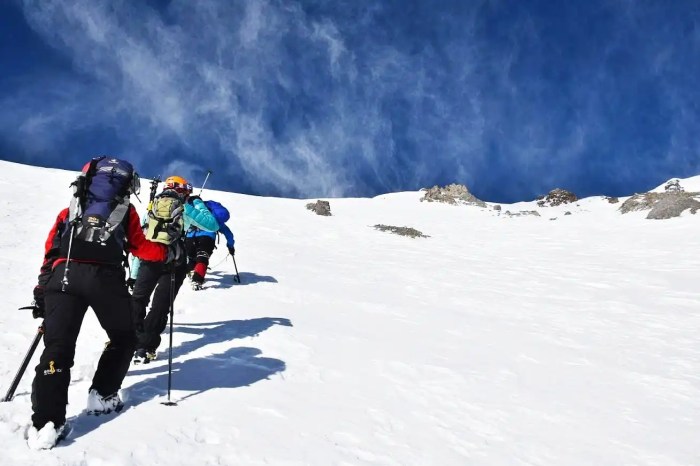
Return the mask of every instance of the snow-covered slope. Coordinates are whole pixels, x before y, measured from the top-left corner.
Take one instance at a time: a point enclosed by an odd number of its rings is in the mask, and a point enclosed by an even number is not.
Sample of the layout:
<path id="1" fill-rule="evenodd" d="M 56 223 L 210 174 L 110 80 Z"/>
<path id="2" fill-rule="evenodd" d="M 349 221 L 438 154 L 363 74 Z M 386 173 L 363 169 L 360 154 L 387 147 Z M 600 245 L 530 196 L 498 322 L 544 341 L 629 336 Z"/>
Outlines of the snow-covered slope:
<path id="1" fill-rule="evenodd" d="M 51 451 L 30 452 L 22 436 L 30 418 L 30 368 L 11 403 L 0 403 L 0 464 L 134 465 L 253 464 L 492 465 L 663 465 L 700 464 L 700 363 L 699 218 L 689 215 L 665 221 L 649 221 L 638 215 L 621 215 L 602 198 L 583 199 L 578 206 L 540 209 L 541 217 L 505 218 L 492 210 L 417 202 L 421 193 L 395 193 L 371 199 L 330 199 L 333 217 L 318 217 L 304 208 L 307 201 L 204 192 L 230 207 L 242 284 L 233 283 L 234 266 L 221 249 L 214 253 L 209 289 L 198 292 L 183 288 L 175 306 L 173 397 L 178 407 L 163 406 L 167 380 L 167 349 L 164 345 L 156 363 L 131 369 L 123 388 L 127 409 L 115 416 L 95 418 L 80 416 L 105 335 L 89 311 L 80 336 L 70 390 L 69 416 L 78 416 L 72 438 Z M 43 242 L 57 212 L 66 205 L 74 173 L 0 162 L 3 234 L 0 238 L 4 308 L 0 315 L 0 388 L 3 396 L 39 323 L 17 307 L 29 304 L 42 254 Z M 411 239 L 373 230 L 375 223 L 415 227 L 431 237 Z M 522 203 L 502 210 L 535 210 L 535 203 Z"/>
<path id="2" fill-rule="evenodd" d="M 689 177 L 691 178 L 682 179 L 674 178 L 658 186 L 650 191 L 655 192 L 666 192 L 665 188 L 668 182 L 675 181 L 679 181 L 681 186 L 685 191 L 690 192 L 700 192 L 700 176 Z"/>

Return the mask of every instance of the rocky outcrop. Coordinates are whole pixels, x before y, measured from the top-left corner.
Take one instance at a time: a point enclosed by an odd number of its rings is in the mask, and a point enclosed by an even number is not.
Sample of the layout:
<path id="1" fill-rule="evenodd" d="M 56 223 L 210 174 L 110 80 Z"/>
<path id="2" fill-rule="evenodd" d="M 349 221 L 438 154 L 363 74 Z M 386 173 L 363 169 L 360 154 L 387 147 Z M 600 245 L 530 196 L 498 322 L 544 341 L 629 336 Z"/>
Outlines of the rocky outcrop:
<path id="1" fill-rule="evenodd" d="M 668 195 L 668 193 L 654 204 L 646 218 L 649 219 L 667 219 L 677 217 L 679 217 L 683 211 L 690 209 L 691 213 L 695 214 L 700 207 L 700 202 L 690 196 L 679 195 L 682 191 L 671 192 L 675 195 Z"/>
<path id="2" fill-rule="evenodd" d="M 444 187 L 435 186 L 431 188 L 425 189 L 425 193 L 421 201 L 434 202 L 440 202 L 455 205 L 463 204 L 464 205 L 473 205 L 481 207 L 487 207 L 487 204 L 470 193 L 465 185 L 457 184 L 451 184 Z"/>
<path id="3" fill-rule="evenodd" d="M 429 237 L 421 232 L 413 228 L 409 227 L 400 227 L 378 224 L 373 227 L 380 231 L 388 232 L 403 236 L 412 237 L 410 238 Z"/>
<path id="4" fill-rule="evenodd" d="M 653 207 L 653 205 L 666 195 L 666 194 L 661 193 L 648 192 L 646 193 L 635 194 L 623 202 L 619 209 L 622 214 L 638 211 L 649 210 Z"/>
<path id="5" fill-rule="evenodd" d="M 537 205 L 540 207 L 549 207 L 561 205 L 570 203 L 578 201 L 578 197 L 573 193 L 569 191 L 560 188 L 556 188 L 548 193 L 546 196 L 541 196 L 537 198 Z"/>
<path id="6" fill-rule="evenodd" d="M 650 211 L 646 218 L 649 219 L 666 219 L 680 216 L 682 212 L 688 209 L 694 214 L 700 207 L 700 202 L 696 201 L 696 196 L 700 196 L 700 193 L 693 193 L 684 191 L 679 185 L 680 189 L 671 188 L 662 193 L 652 192 L 642 193 L 633 195 L 622 204 L 619 209 L 622 214 L 639 211 L 649 210 Z"/>
<path id="7" fill-rule="evenodd" d="M 680 185 L 680 180 L 676 178 L 677 179 L 672 179 L 668 181 L 664 187 L 664 191 L 667 192 L 683 192 L 684 188 Z"/>
<path id="8" fill-rule="evenodd" d="M 332 216 L 329 201 L 318 200 L 317 202 L 313 203 L 308 203 L 306 206 L 307 209 L 313 211 L 318 215 L 325 216 Z"/>

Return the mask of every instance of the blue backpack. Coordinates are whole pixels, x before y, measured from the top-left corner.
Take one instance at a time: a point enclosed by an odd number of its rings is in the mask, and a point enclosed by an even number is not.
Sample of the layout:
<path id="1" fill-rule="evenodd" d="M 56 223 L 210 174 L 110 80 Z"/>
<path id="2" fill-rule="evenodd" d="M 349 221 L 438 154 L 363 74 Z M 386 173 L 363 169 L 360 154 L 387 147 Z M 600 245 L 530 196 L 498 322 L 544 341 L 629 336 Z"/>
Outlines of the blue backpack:
<path id="1" fill-rule="evenodd" d="M 72 185 L 74 190 L 69 212 L 69 219 L 75 227 L 75 238 L 85 241 L 104 244 L 121 225 L 129 208 L 129 196 L 133 193 L 138 194 L 139 183 L 138 176 L 129 162 L 122 160 L 103 156 L 92 159 L 84 168 L 82 173 Z"/>
<path id="2" fill-rule="evenodd" d="M 60 244 L 60 255 L 67 258 L 62 280 L 62 292 L 70 285 L 68 277 L 71 260 L 112 264 L 117 265 L 123 263 L 126 238 L 126 229 L 125 225 L 130 206 L 130 194 L 137 195 L 139 190 L 139 179 L 130 162 L 102 156 L 93 159 L 83 168 L 82 172 L 72 184 L 73 194 L 69 209 L 69 217 L 64 221 Z"/>
<path id="3" fill-rule="evenodd" d="M 208 200 L 210 201 L 203 201 L 208 210 L 210 211 L 217 221 L 220 226 L 227 222 L 230 218 L 230 214 L 228 210 L 221 204 L 215 201 Z"/>

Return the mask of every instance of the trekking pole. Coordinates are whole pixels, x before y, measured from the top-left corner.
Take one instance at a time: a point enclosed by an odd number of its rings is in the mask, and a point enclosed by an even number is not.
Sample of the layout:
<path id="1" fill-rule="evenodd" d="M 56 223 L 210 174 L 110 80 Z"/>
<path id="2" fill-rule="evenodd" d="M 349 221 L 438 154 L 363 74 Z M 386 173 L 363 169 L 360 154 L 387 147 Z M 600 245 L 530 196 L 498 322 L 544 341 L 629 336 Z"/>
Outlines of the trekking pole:
<path id="1" fill-rule="evenodd" d="M 71 206 L 69 212 L 71 219 L 69 223 L 70 227 L 70 231 L 69 242 L 63 277 L 61 281 L 62 286 L 60 291 L 65 292 L 69 282 L 68 276 L 69 272 L 73 241 L 75 234 L 75 228 L 77 223 L 81 221 L 83 206 L 78 193 L 82 190 L 88 189 L 82 184 L 83 188 L 79 187 L 77 179 L 71 186 L 76 186 L 76 191 L 74 194 L 74 198 L 71 202 Z"/>
<path id="2" fill-rule="evenodd" d="M 200 190 L 199 196 L 201 196 L 203 190 L 209 177 L 212 172 L 213 171 L 209 170 L 208 169 L 207 174 Z"/>
<path id="3" fill-rule="evenodd" d="M 236 273 L 236 280 L 239 284 L 241 283 L 240 279 L 240 275 L 239 275 L 235 259 L 234 255 L 231 255 Z"/>
<path id="4" fill-rule="evenodd" d="M 172 267 L 170 285 L 170 313 L 169 346 L 168 373 L 168 387 L 167 402 L 161 403 L 167 406 L 176 406 L 177 404 L 171 400 L 172 372 L 172 359 L 173 337 L 174 304 L 175 284 L 175 267 L 173 263 Z"/>
<path id="5" fill-rule="evenodd" d="M 69 284 L 68 274 L 69 274 L 71 256 L 73 240 L 75 231 L 75 223 L 80 219 L 76 219 L 70 222 L 71 226 L 67 256 L 64 269 L 63 277 L 61 281 L 62 286 L 60 291 L 65 292 L 66 288 Z"/>
<path id="6" fill-rule="evenodd" d="M 37 333 L 33 340 L 9 389 L 6 395 L 2 400 L 2 402 L 7 402 L 11 401 L 22 377 L 44 333 L 44 328 L 43 323 L 38 327 Z M 19 309 L 31 309 L 35 306 L 26 306 Z"/>

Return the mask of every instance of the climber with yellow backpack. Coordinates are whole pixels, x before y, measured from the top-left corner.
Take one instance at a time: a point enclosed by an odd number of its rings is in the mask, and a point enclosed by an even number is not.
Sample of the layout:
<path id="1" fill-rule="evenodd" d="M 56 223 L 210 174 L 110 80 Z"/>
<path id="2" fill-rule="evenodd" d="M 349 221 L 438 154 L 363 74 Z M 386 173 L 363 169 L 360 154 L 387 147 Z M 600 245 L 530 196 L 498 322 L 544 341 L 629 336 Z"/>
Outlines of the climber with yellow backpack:
<path id="1" fill-rule="evenodd" d="M 160 335 L 167 325 L 170 307 L 182 284 L 187 273 L 187 263 L 184 245 L 184 232 L 193 227 L 206 231 L 216 232 L 219 228 L 217 221 L 198 196 L 192 196 L 192 185 L 180 176 L 171 176 L 165 180 L 163 191 L 154 197 L 149 206 L 147 221 L 144 226 L 144 234 L 149 241 L 165 244 L 177 250 L 180 254 L 171 264 L 135 260 L 131 262 L 129 283 L 133 285 L 132 302 L 137 338 L 138 339 L 133 359 L 134 364 L 147 363 L 156 358 L 156 351 L 161 341 Z M 150 299 L 153 294 L 150 312 L 146 312 Z"/>

